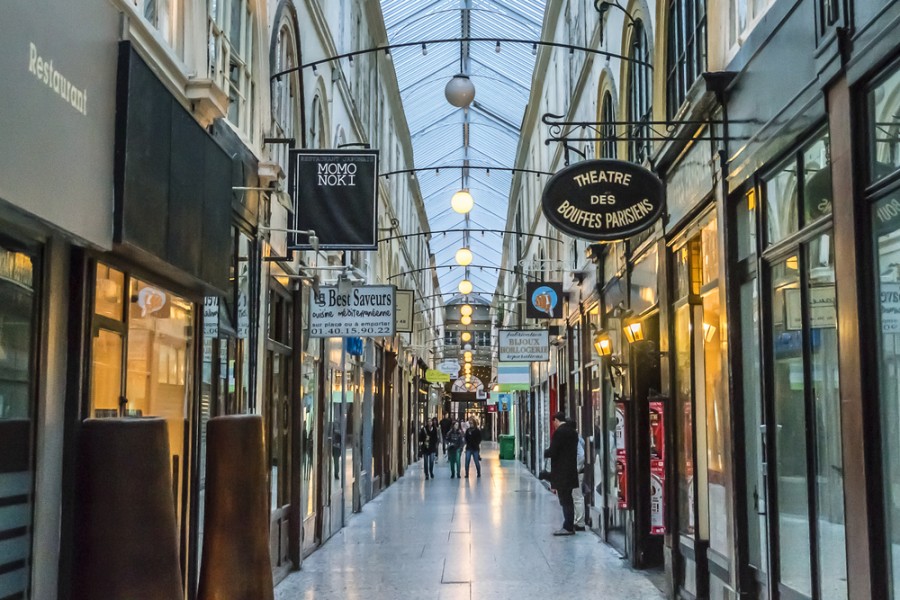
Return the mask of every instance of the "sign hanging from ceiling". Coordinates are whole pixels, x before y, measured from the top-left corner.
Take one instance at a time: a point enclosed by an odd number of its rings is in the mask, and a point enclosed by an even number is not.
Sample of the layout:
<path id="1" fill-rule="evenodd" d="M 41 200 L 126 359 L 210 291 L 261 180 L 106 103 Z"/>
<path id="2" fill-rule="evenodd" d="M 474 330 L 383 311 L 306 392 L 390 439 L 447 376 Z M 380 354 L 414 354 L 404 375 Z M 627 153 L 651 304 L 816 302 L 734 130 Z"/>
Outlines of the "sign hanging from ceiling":
<path id="1" fill-rule="evenodd" d="M 336 286 L 321 286 L 318 293 L 310 293 L 310 316 L 309 333 L 311 337 L 370 337 L 393 336 L 395 332 L 395 286 L 366 286 L 352 287 L 345 291 Z"/>
<path id="2" fill-rule="evenodd" d="M 662 182 L 651 172 L 636 164 L 624 161 L 603 159 L 583 161 L 562 170 L 551 178 L 544 189 L 541 204 L 543 214 L 551 224 L 563 232 L 578 238 L 598 242 L 620 241 L 650 228 L 663 211 L 664 189 Z"/>
<path id="3" fill-rule="evenodd" d="M 545 328 L 538 330 L 499 330 L 499 362 L 542 362 L 549 361 L 549 333 Z"/>
<path id="4" fill-rule="evenodd" d="M 559 319 L 563 317 L 563 287 L 561 282 L 526 282 L 526 318 L 533 319 Z"/>
<path id="5" fill-rule="evenodd" d="M 292 150 L 290 154 L 289 183 L 294 209 L 294 230 L 315 232 L 320 250 L 377 250 L 377 208 L 378 204 L 377 181 L 379 154 L 377 150 Z M 291 233 L 289 247 L 296 250 L 312 250 L 308 235 Z"/>
<path id="6" fill-rule="evenodd" d="M 426 381 L 430 383 L 449 383 L 451 378 L 449 374 L 437 370 L 427 369 L 425 377 Z"/>

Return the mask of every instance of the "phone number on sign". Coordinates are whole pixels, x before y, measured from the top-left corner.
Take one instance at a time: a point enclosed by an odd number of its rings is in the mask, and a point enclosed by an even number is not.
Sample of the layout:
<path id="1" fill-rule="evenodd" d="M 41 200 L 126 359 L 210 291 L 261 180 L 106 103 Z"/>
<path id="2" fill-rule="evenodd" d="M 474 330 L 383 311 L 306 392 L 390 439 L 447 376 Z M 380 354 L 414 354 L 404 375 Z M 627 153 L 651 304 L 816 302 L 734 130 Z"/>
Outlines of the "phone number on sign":
<path id="1" fill-rule="evenodd" d="M 328 337 L 357 336 L 392 335 L 392 328 L 389 326 L 374 326 L 370 325 L 357 327 L 344 325 L 339 327 L 312 327 L 309 333 L 313 336 L 330 336 Z"/>

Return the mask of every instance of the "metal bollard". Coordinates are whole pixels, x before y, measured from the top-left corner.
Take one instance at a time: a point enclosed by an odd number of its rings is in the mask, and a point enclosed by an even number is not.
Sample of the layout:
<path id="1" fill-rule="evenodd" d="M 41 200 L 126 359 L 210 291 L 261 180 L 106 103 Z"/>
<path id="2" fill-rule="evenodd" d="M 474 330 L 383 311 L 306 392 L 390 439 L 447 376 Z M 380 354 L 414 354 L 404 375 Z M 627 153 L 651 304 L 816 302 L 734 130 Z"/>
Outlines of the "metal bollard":
<path id="1" fill-rule="evenodd" d="M 198 600 L 274 600 L 274 588 L 269 549 L 269 509 L 267 499 L 265 459 L 262 418 L 255 415 L 235 415 L 212 418 L 207 424 L 207 455 L 205 521 Z"/>
<path id="2" fill-rule="evenodd" d="M 170 468 L 170 458 L 166 421 L 156 418 L 126 419 L 87 419 L 82 425 L 78 447 L 77 501 L 72 598 L 79 600 L 126 598 L 130 600 L 181 600 L 183 596 Z"/>

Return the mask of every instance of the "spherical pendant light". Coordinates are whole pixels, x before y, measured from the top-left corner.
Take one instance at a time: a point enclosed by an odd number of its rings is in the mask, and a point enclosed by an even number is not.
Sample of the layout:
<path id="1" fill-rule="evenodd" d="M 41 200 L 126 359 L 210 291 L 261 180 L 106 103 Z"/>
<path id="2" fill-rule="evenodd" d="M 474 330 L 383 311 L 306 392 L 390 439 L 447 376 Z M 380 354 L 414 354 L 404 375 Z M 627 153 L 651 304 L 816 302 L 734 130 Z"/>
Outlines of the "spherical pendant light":
<path id="1" fill-rule="evenodd" d="M 475 86 L 467 75 L 459 74 L 453 77 L 447 84 L 445 88 L 445 96 L 448 102 L 452 105 L 459 108 L 467 108 L 475 98 Z"/>
<path id="2" fill-rule="evenodd" d="M 461 315 L 466 316 L 472 316 L 473 312 L 473 308 L 471 305 L 465 304 L 460 307 L 460 311 Z"/>
<path id="3" fill-rule="evenodd" d="M 464 247 L 459 249 L 456 253 L 455 258 L 457 263 L 461 266 L 467 266 L 472 263 L 474 257 L 472 252 L 468 247 Z"/>
<path id="4" fill-rule="evenodd" d="M 454 211 L 460 214 L 466 214 L 470 212 L 474 205 L 474 200 L 471 194 L 467 189 L 463 189 L 454 194 L 451 200 L 451 206 Z"/>
<path id="5" fill-rule="evenodd" d="M 461 324 L 466 325 L 470 325 L 472 322 L 472 318 L 469 316 L 462 316 L 460 320 Z"/>
<path id="6" fill-rule="evenodd" d="M 459 289 L 460 294 L 467 295 L 471 293 L 474 288 L 472 282 L 468 280 L 464 280 L 459 283 L 458 291 Z"/>
<path id="7" fill-rule="evenodd" d="M 464 361 L 468 363 L 472 361 L 473 355 L 471 351 L 466 351 L 464 354 Z"/>
<path id="8" fill-rule="evenodd" d="M 469 332 L 463 332 L 461 335 L 461 339 L 463 342 L 467 342 L 471 341 L 473 335 Z"/>

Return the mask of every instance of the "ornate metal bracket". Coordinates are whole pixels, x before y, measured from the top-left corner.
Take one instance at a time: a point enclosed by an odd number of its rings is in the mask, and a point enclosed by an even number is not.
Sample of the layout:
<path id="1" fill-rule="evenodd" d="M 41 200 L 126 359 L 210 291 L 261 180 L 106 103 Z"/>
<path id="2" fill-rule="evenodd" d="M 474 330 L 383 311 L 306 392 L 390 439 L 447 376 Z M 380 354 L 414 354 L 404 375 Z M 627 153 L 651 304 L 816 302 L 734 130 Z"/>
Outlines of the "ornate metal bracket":
<path id="1" fill-rule="evenodd" d="M 553 142 L 562 143 L 570 150 L 575 150 L 568 143 L 573 142 L 642 141 L 661 141 L 690 140 L 723 141 L 727 139 L 725 135 L 716 135 L 711 133 L 700 135 L 693 133 L 680 136 L 675 133 L 683 126 L 724 126 L 726 122 L 715 120 L 684 120 L 662 121 L 645 120 L 601 122 L 585 121 L 564 121 L 564 115 L 545 113 L 541 118 L 542 123 L 549 126 L 549 137 L 545 139 L 546 146 Z M 622 136 L 617 133 L 609 134 L 603 130 L 618 129 L 624 126 L 631 132 Z M 646 131 L 646 133 L 630 133 L 634 132 Z M 581 152 L 576 150 L 581 156 L 585 155 Z"/>

